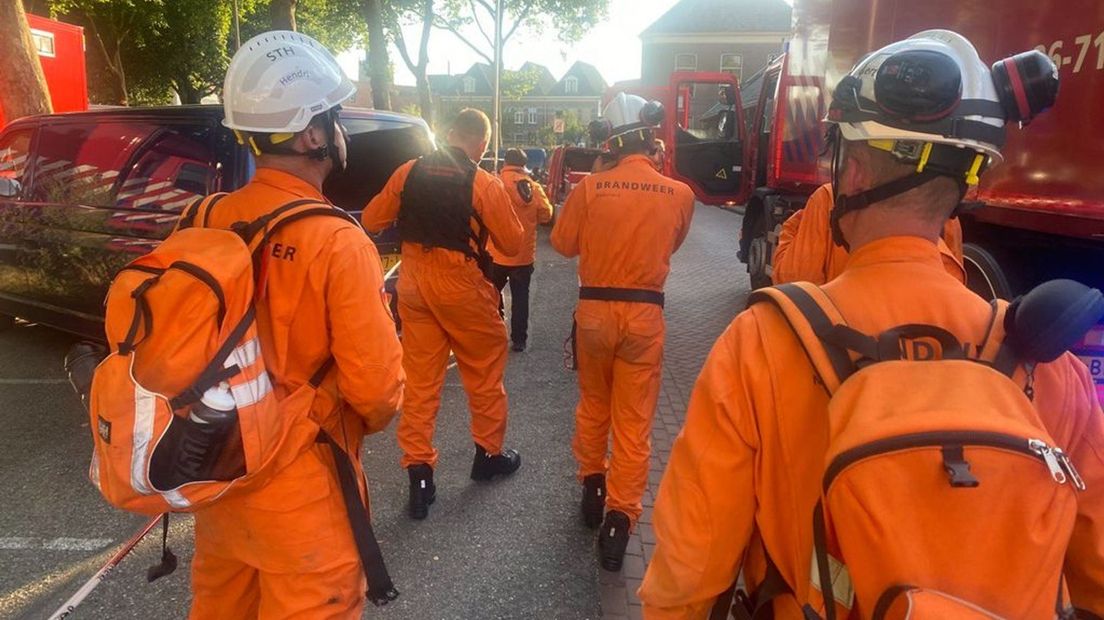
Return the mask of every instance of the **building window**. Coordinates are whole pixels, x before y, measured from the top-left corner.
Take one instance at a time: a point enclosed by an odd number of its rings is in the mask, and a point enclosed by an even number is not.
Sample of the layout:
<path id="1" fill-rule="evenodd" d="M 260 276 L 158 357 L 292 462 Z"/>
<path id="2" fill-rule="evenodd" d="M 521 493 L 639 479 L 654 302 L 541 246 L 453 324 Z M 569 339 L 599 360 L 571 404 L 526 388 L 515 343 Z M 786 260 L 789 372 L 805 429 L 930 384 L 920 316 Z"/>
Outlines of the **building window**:
<path id="1" fill-rule="evenodd" d="M 463 79 L 463 92 L 469 94 L 475 92 L 475 78 L 468 76 Z"/>
<path id="2" fill-rule="evenodd" d="M 578 86 L 579 86 L 577 77 L 573 76 L 569 76 L 564 80 L 565 88 L 565 94 L 572 95 L 578 93 Z"/>
<path id="3" fill-rule="evenodd" d="M 681 53 L 675 55 L 675 71 L 697 71 L 697 55 L 689 53 Z"/>
<path id="4" fill-rule="evenodd" d="M 525 114 L 523 110 L 519 109 L 515 111 L 514 118 L 514 123 L 519 126 L 525 122 L 524 118 Z"/>
<path id="5" fill-rule="evenodd" d="M 529 108 L 528 113 L 528 123 L 531 125 L 535 125 L 537 122 L 537 108 Z"/>
<path id="6" fill-rule="evenodd" d="M 522 146 L 526 142 L 525 137 L 526 139 L 526 133 L 514 133 L 513 138 L 513 144 L 516 146 Z"/>
<path id="7" fill-rule="evenodd" d="M 742 79 L 742 56 L 739 54 L 729 53 L 727 54 L 722 54 L 720 62 L 720 71 L 732 73 L 738 81 Z"/>
<path id="8" fill-rule="evenodd" d="M 53 33 L 35 29 L 31 29 L 31 33 L 33 42 L 37 52 L 40 56 L 51 57 L 56 57 L 55 44 L 55 37 Z"/>

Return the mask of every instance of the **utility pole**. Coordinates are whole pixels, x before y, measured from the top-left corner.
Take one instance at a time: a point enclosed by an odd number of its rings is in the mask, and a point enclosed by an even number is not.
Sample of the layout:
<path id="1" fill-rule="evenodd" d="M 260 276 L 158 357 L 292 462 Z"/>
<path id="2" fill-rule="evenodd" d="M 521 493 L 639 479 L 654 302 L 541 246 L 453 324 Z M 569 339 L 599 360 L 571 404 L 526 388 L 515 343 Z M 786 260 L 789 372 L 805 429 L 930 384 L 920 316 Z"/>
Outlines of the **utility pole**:
<path id="1" fill-rule="evenodd" d="M 501 101 L 502 45 L 503 0 L 496 0 L 494 43 L 494 83 L 492 123 L 493 139 L 492 145 L 493 151 L 492 158 L 496 172 L 498 169 L 498 159 L 500 147 L 502 142 L 500 132 L 501 124 L 500 120 Z"/>

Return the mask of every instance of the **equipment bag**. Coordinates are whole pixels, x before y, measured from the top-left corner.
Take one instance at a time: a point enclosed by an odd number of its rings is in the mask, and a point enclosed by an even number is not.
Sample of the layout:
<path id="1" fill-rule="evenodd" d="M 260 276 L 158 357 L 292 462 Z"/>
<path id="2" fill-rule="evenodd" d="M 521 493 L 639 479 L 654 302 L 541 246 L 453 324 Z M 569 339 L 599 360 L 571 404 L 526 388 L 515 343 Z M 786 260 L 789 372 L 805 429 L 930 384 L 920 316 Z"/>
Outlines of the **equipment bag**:
<path id="1" fill-rule="evenodd" d="M 805 607 L 808 617 L 918 618 L 1049 617 L 1067 614 L 1062 568 L 1076 513 L 1075 489 L 1084 490 L 1084 483 L 1039 419 L 1024 389 L 1011 377 L 1016 367 L 1004 342 L 1005 302 L 995 304 L 988 335 L 980 346 L 964 345 L 942 327 L 918 324 L 902 325 L 872 337 L 850 328 L 826 294 L 813 284 L 799 283 L 758 290 L 750 301 L 774 303 L 788 321 L 830 396 L 828 407 L 829 438 L 821 501 L 813 514 L 815 547 L 811 573 L 814 595 L 823 594 Z"/>

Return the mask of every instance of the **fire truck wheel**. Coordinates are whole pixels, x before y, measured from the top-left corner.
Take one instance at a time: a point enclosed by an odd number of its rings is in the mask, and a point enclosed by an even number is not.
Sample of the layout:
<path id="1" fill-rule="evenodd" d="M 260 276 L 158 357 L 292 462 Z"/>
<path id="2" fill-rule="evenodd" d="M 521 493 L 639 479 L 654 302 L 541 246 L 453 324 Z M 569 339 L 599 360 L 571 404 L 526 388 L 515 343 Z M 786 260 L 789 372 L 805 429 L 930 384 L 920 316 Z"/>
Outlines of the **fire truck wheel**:
<path id="1" fill-rule="evenodd" d="M 995 256 L 983 247 L 972 243 L 964 243 L 963 248 L 964 265 L 967 277 L 967 286 L 980 296 L 988 300 L 997 299 L 1012 299 L 1013 292 L 1006 275 Z"/>
<path id="2" fill-rule="evenodd" d="M 760 211 L 746 231 L 752 235 L 747 250 L 747 267 L 752 289 L 756 289 L 771 286 L 771 278 L 767 271 L 771 250 L 771 245 L 768 236 L 768 219 Z"/>

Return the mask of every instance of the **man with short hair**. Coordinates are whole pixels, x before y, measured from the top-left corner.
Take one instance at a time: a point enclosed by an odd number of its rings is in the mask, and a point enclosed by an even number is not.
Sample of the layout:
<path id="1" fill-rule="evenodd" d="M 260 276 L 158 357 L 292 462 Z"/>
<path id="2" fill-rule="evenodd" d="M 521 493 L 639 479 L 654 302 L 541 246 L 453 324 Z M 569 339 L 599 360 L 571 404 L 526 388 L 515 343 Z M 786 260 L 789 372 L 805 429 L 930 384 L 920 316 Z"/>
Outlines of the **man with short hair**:
<path id="1" fill-rule="evenodd" d="M 488 248 L 493 259 L 491 278 L 500 295 L 507 283 L 511 286 L 511 335 L 512 349 L 516 352 L 524 352 L 527 346 L 528 333 L 530 286 L 536 254 L 537 225 L 549 222 L 552 217 L 552 207 L 540 185 L 530 177 L 526 168 L 527 157 L 524 151 L 514 148 L 505 153 L 505 165 L 499 176 L 510 197 L 512 205 L 524 229 L 523 248 L 515 255 L 509 256 L 492 243 Z"/>
<path id="2" fill-rule="evenodd" d="M 659 104 L 621 93 L 603 110 L 603 125 L 594 128 L 617 161 L 611 169 L 588 175 L 570 194 L 550 236 L 553 247 L 567 258 L 578 256 L 579 301 L 575 314 L 575 337 L 579 390 L 573 450 L 578 463 L 577 476 L 584 488 L 580 508 L 588 527 L 600 526 L 598 553 L 601 566 L 609 571 L 620 571 L 629 535 L 642 513 L 642 499 L 647 482 L 651 429 L 659 394 L 665 334 L 663 289 L 670 269 L 670 259 L 689 233 L 695 198 L 689 186 L 661 175 L 654 167 L 655 127 L 662 122 L 663 110 Z M 612 458 L 607 457 L 612 436 Z"/>
<path id="3" fill-rule="evenodd" d="M 801 281 L 805 281 L 820 285 L 832 280 L 842 272 L 847 261 L 848 251 L 833 243 L 830 222 L 834 196 L 831 184 L 825 184 L 815 190 L 802 209 L 794 213 L 783 223 L 777 246 L 773 252 L 771 277 L 774 284 Z M 966 275 L 963 264 L 962 231 L 958 218 L 951 218 L 945 224 L 941 237 L 937 242 L 945 269 L 954 277 L 965 283 Z"/>
<path id="4" fill-rule="evenodd" d="M 491 241 L 507 256 L 521 251 L 524 232 L 500 180 L 477 166 L 490 138 L 490 121 L 482 111 L 468 108 L 459 112 L 447 132 L 448 147 L 398 167 L 384 188 L 365 208 L 361 220 L 369 231 L 380 231 L 397 221 L 402 247 L 402 264 L 397 288 L 399 314 L 403 329 L 403 365 L 407 375 L 405 403 L 396 434 L 403 453 L 401 465 L 408 470 L 410 485 L 409 512 L 412 518 L 424 520 L 435 497 L 433 474 L 439 455 L 432 442 L 450 351 L 454 354 L 470 406 L 472 435 L 476 445 L 470 478 L 478 481 L 513 474 L 521 465 L 519 452 L 504 448 L 508 406 L 503 380 L 508 355 L 506 327 L 499 313 L 499 294 L 487 277 L 490 261 L 486 244 Z"/>
<path id="5" fill-rule="evenodd" d="M 853 610 L 846 567 L 830 558 L 823 567 L 814 554 L 814 508 L 820 513 L 829 437 L 851 410 L 829 410 L 829 390 L 787 317 L 773 304 L 756 302 L 734 320 L 715 344 L 699 376 L 658 493 L 654 516 L 657 545 L 639 592 L 646 618 L 704 618 L 742 572 L 752 606 L 741 613 L 796 619 L 826 614 L 820 594 L 827 573 L 835 600 Z M 949 31 L 928 31 L 867 57 L 840 83 L 828 118 L 841 126 L 834 184 L 836 199 L 830 222 L 834 242 L 850 251 L 843 273 L 819 289 L 849 327 L 862 335 L 882 334 L 899 326 L 933 326 L 958 343 L 986 343 L 994 309 L 946 271 L 937 243 L 946 222 L 989 159 L 999 157 L 1006 122 L 988 69 L 967 40 Z M 1087 490 L 1077 493 L 1077 517 L 1070 540 L 1049 541 L 1054 548 L 1065 550 L 1065 579 L 1074 605 L 1098 616 L 1104 613 L 1104 418 L 1086 367 L 1068 352 L 1054 362 L 1019 369 L 1012 377 L 1034 405 L 1042 424 L 1080 472 Z M 1039 558 L 1016 554 L 1023 541 L 1004 540 L 1005 556 L 962 566 L 962 574 L 986 581 L 990 587 L 952 593 L 1005 617 L 1042 617 L 1054 614 L 1055 592 L 1022 579 L 1060 579 L 1034 571 Z M 906 75 L 862 63 L 885 63 L 898 51 L 911 63 L 907 76 L 930 75 L 949 64 L 971 77 L 937 120 L 919 119 L 906 126 L 868 106 L 874 81 Z M 843 387 L 864 396 L 862 368 Z M 885 392 L 885 400 L 905 398 L 923 386 L 902 385 L 898 393 Z M 886 473 L 887 487 L 898 483 L 900 472 L 889 466 Z M 858 615 L 878 616 L 868 598 Z M 966 539 L 947 541 L 952 548 L 980 543 Z M 993 506 L 995 520 L 1015 506 Z M 946 482 L 950 492 L 970 492 L 961 485 Z M 1032 614 L 1016 606 L 1031 597 Z M 914 569 L 923 570 L 924 558 L 917 558 Z M 958 106 L 969 99 L 975 111 Z M 946 573 L 944 581 L 963 577 Z"/>
<path id="6" fill-rule="evenodd" d="M 402 353 L 391 314 L 384 299 L 381 261 L 373 243 L 356 223 L 345 218 L 315 216 L 302 219 L 275 232 L 264 254 L 256 317 L 263 356 L 277 396 L 282 399 L 307 383 L 331 357 L 334 363 L 310 406 L 309 416 L 346 452 L 359 471 L 363 436 L 383 430 L 401 405 L 403 386 Z M 359 618 L 365 601 L 365 577 L 344 502 L 332 453 L 324 442 L 287 448 L 303 452 L 261 488 L 228 496 L 195 513 L 195 556 L 192 563 L 192 619 L 280 617 Z M 203 226 L 230 229 L 235 223 L 255 221 L 292 202 L 328 203 L 321 190 L 326 177 L 345 166 L 346 142 L 337 114 L 341 103 L 356 91 L 327 50 L 305 34 L 277 31 L 259 35 L 241 47 L 230 63 L 223 94 L 225 122 L 255 153 L 257 172 L 246 185 L 209 207 Z M 285 87 L 282 82 L 295 70 L 300 74 Z"/>

